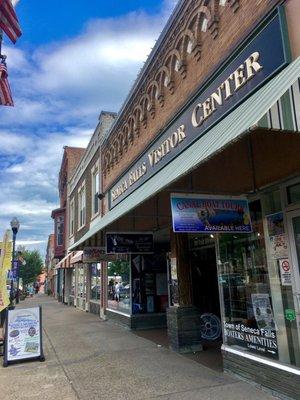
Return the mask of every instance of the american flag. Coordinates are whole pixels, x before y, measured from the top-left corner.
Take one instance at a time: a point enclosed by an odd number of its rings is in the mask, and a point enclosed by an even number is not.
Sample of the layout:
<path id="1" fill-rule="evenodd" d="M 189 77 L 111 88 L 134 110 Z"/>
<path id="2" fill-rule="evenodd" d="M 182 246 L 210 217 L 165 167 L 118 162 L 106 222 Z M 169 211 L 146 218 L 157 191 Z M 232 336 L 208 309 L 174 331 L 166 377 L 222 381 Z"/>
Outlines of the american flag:
<path id="1" fill-rule="evenodd" d="M 14 105 L 9 84 L 6 64 L 2 61 L 0 64 L 0 105 L 9 106 L 14 106 Z"/>
<path id="2" fill-rule="evenodd" d="M 18 19 L 13 6 L 12 5 L 11 0 L 0 0 L 0 27 L 7 35 L 11 40 L 14 43 L 16 43 L 17 39 L 22 35 Z"/>

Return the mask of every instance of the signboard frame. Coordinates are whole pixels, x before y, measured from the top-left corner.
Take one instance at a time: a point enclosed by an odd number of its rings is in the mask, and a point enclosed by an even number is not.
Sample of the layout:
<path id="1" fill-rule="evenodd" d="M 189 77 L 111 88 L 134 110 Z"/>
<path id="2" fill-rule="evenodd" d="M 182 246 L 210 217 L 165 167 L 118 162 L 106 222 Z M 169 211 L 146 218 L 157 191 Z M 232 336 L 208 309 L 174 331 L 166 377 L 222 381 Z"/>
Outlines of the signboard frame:
<path id="1" fill-rule="evenodd" d="M 153 232 L 106 232 L 105 243 L 106 253 L 109 254 L 153 254 L 154 250 L 154 243 Z M 123 236 L 127 235 L 128 236 L 151 236 L 152 238 L 152 250 L 150 251 L 133 251 L 125 252 L 119 251 L 121 252 L 115 251 L 109 251 L 108 246 L 108 239 L 109 235 L 114 235 Z"/>
<path id="2" fill-rule="evenodd" d="M 91 264 L 97 263 L 100 262 L 112 262 L 116 261 L 121 258 L 113 254 L 107 254 L 106 251 L 106 247 L 96 246 L 91 246 L 89 247 L 84 247 L 83 252 L 82 263 Z"/>
<path id="3" fill-rule="evenodd" d="M 3 367 L 7 367 L 10 364 L 25 361 L 29 361 L 38 360 L 42 362 L 45 361 L 45 358 L 43 350 L 42 326 L 42 309 L 40 305 L 36 307 L 24 308 L 22 309 L 16 308 L 7 308 L 6 312 L 5 327 L 4 349 L 3 362 Z M 8 354 L 9 340 L 9 336 L 13 331 L 11 333 L 9 327 L 10 313 L 16 312 L 23 313 L 21 312 L 27 313 L 31 310 L 38 310 L 38 321 L 37 323 L 39 328 L 38 336 L 39 350 L 39 354 L 34 356 L 21 356 L 14 359 L 10 359 Z"/>
<path id="4" fill-rule="evenodd" d="M 191 193 L 171 193 L 170 199 L 171 205 L 172 222 L 173 232 L 186 233 L 193 233 L 212 234 L 220 233 L 243 234 L 252 232 L 252 228 L 248 198 L 239 196 L 206 195 Z M 241 229 L 230 229 L 230 224 L 227 220 L 228 229 L 225 229 L 225 226 L 221 227 L 221 221 L 217 221 L 218 213 L 215 211 L 223 209 L 218 207 L 222 205 L 223 202 L 234 204 L 234 203 L 243 205 L 245 212 L 243 216 L 239 216 L 240 212 L 229 207 L 227 212 L 225 207 L 223 214 L 232 214 L 231 218 L 234 217 L 243 217 L 243 221 L 247 216 L 248 223 L 243 222 L 241 225 Z M 194 211 L 194 215 L 186 215 L 187 221 L 190 217 L 191 222 L 186 222 L 187 226 L 185 228 L 182 221 L 176 221 L 176 216 L 179 218 L 174 211 L 176 199 L 181 199 L 184 201 L 189 202 L 191 206 L 190 209 Z M 214 219 L 216 219 L 215 225 L 211 225 L 210 222 Z M 197 229 L 196 225 L 205 227 L 202 229 Z M 199 203 L 199 207 L 194 206 L 198 201 Z M 219 223 L 220 227 L 221 228 L 217 229 L 217 224 Z M 213 204 L 216 202 L 221 204 Z M 195 217 L 197 217 L 197 221 L 195 221 Z M 200 211 L 195 211 L 199 208 Z M 203 203 L 203 207 L 200 206 Z M 179 225 L 182 225 L 181 229 Z M 221 213 L 219 213 L 220 218 Z"/>

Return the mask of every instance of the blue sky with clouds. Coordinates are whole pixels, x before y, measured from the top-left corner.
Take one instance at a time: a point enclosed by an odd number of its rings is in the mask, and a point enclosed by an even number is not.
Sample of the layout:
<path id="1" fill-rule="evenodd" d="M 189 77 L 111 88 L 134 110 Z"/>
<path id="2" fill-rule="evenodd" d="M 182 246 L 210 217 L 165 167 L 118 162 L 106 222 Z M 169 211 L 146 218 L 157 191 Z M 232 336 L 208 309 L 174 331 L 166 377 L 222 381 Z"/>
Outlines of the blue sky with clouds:
<path id="1" fill-rule="evenodd" d="M 50 217 L 51 210 L 58 206 L 57 177 L 64 145 L 79 146 L 86 146 L 96 124 L 100 110 L 118 111 L 138 73 L 165 24 L 177 0 L 112 0 L 108 2 L 97 0 L 43 0 L 20 0 L 16 8 L 23 34 L 15 46 L 9 43 L 9 39 L 5 38 L 2 51 L 7 55 L 8 74 L 16 107 L 0 107 L 0 226 L 3 232 L 9 226 L 9 222 L 13 216 L 17 216 L 21 223 L 18 241 L 28 248 L 38 248 L 44 253 L 47 239 L 53 228 L 53 223 Z"/>

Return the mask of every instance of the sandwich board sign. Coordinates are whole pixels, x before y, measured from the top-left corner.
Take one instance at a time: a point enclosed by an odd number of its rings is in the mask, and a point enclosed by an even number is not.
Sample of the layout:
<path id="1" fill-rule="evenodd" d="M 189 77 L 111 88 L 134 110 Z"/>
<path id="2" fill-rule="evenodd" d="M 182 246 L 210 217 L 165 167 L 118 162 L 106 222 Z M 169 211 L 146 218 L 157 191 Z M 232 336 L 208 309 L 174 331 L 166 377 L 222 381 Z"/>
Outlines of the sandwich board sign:
<path id="1" fill-rule="evenodd" d="M 7 367 L 9 363 L 24 360 L 38 360 L 43 361 L 45 360 L 43 352 L 42 339 L 42 317 L 41 306 L 23 309 L 7 309 L 5 325 L 4 361 L 2 366 Z"/>

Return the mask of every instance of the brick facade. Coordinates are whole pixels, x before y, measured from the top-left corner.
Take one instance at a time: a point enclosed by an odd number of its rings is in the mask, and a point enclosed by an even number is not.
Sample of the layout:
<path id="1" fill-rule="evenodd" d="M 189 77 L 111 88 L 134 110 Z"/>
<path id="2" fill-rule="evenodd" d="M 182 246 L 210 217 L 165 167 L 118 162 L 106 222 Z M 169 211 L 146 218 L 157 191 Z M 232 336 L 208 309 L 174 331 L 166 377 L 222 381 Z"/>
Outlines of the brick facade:
<path id="1" fill-rule="evenodd" d="M 152 60 L 146 64 L 131 95 L 120 114 L 103 149 L 103 190 L 107 191 L 117 179 L 133 162 L 149 144 L 164 128 L 186 102 L 191 95 L 232 52 L 235 47 L 244 39 L 263 16 L 280 2 L 275 0 L 254 0 L 226 1 L 225 6 L 221 6 L 219 1 L 190 1 L 182 1 L 183 7 L 177 7 L 177 13 L 164 37 L 159 39 L 160 45 L 155 47 L 151 55 Z M 139 118 L 129 125 L 136 106 L 142 101 L 144 94 L 149 92 L 150 80 L 154 86 L 153 79 L 159 86 L 152 100 L 148 98 L 148 102 Z M 162 68 L 162 64 L 168 65 L 164 82 L 154 78 Z M 200 28 L 204 18 L 208 19 L 207 29 L 204 33 Z M 188 34 L 194 42 L 190 46 L 185 43 Z M 172 63 L 168 64 L 170 58 L 173 53 Z M 196 32 L 199 37 L 194 37 Z M 170 54 L 169 58 L 164 54 Z M 168 85 L 168 80 L 172 81 Z"/>
<path id="2" fill-rule="evenodd" d="M 85 152 L 69 180 L 68 193 L 68 210 L 69 212 L 70 203 L 74 202 L 74 233 L 70 238 L 70 234 L 68 240 L 70 244 L 75 242 L 81 238 L 89 230 L 91 222 L 95 219 L 101 217 L 102 202 L 99 198 L 99 211 L 96 215 L 92 215 L 92 170 L 97 164 L 99 173 L 99 195 L 102 191 L 101 157 L 100 149 L 103 142 L 116 118 L 116 113 L 103 111 L 100 115 L 98 124 Z M 83 227 L 79 229 L 78 220 L 79 216 L 78 197 L 78 191 L 84 182 L 85 184 L 85 223 Z"/>

